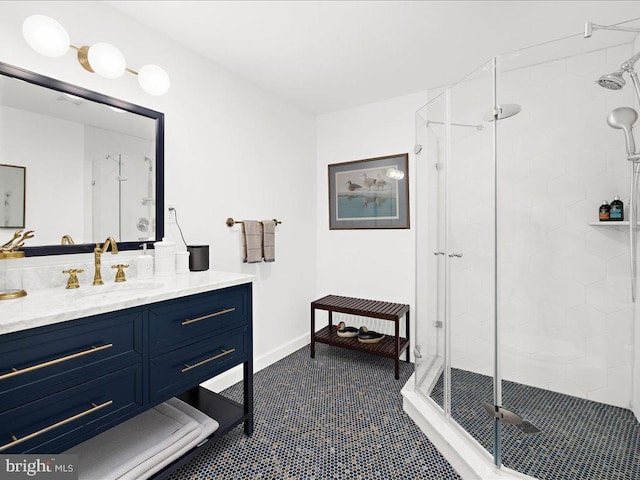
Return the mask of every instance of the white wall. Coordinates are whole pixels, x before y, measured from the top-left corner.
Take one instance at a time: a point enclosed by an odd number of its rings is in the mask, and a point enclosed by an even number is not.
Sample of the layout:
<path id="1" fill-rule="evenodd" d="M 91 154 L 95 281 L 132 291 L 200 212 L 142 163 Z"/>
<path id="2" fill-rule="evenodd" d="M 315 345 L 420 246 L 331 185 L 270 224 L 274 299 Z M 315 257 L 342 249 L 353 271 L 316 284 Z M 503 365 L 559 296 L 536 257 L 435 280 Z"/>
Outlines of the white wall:
<path id="1" fill-rule="evenodd" d="M 62 236 L 69 233 L 74 238 L 82 238 L 84 225 L 82 205 L 85 193 L 83 186 L 83 177 L 75 174 L 83 170 L 84 147 L 83 125 L 65 120 L 8 107 L 0 107 L 0 163 L 26 167 L 26 183 L 25 228 L 36 230 L 37 241 L 41 244 L 59 244 Z M 0 240 L 6 237 L 0 244 L 9 239 L 16 228 L 0 228 Z M 31 131 L 39 131 L 36 142 Z M 61 225 L 66 228 L 63 232 Z M 35 199 L 33 193 L 38 195 Z"/>
<path id="2" fill-rule="evenodd" d="M 426 102 L 426 93 L 418 93 L 318 117 L 317 152 L 317 165 L 316 172 L 318 187 L 316 200 L 317 220 L 317 256 L 318 272 L 317 297 L 333 294 L 405 303 L 415 306 L 414 241 L 414 218 L 411 218 L 411 229 L 367 230 L 329 230 L 328 201 L 328 164 L 409 152 L 410 215 L 413 211 L 414 185 L 414 113 L 419 106 Z M 345 317 L 347 323 L 354 326 L 367 325 L 370 329 L 391 333 L 390 322 Z M 318 314 L 316 327 L 324 327 L 324 317 Z"/>
<path id="3" fill-rule="evenodd" d="M 0 2 L 0 61 L 40 73 L 160 111 L 165 113 L 165 198 L 176 206 L 180 223 L 188 243 L 205 243 L 211 245 L 211 269 L 252 273 L 258 277 L 254 285 L 254 353 L 258 360 L 274 349 L 303 338 L 307 341 L 309 304 L 315 294 L 316 249 L 314 200 L 316 196 L 315 143 L 315 117 L 287 104 L 224 70 L 197 54 L 138 23 L 100 2 Z M 35 13 L 50 15 L 66 27 L 74 44 L 81 45 L 104 41 L 111 42 L 122 50 L 129 67 L 136 69 L 147 63 L 157 63 L 167 70 L 171 78 L 171 89 L 163 97 L 152 97 L 140 89 L 134 76 L 129 74 L 115 80 L 104 79 L 82 70 L 71 51 L 58 60 L 44 57 L 31 50 L 22 38 L 21 28 L 24 18 Z M 276 230 L 276 263 L 246 265 L 241 262 L 240 227 L 228 228 L 224 222 L 229 215 L 239 220 L 277 218 L 284 222 Z M 63 200 L 68 195 L 61 189 L 55 200 Z"/>

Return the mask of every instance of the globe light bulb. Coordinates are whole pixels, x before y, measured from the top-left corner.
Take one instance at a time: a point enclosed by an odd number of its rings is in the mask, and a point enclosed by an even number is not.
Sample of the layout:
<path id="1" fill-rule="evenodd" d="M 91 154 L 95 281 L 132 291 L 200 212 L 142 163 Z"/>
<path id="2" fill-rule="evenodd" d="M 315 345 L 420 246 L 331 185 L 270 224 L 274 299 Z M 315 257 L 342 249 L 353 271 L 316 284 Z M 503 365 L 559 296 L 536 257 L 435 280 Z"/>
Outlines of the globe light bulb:
<path id="1" fill-rule="evenodd" d="M 88 60 L 92 69 L 99 75 L 105 78 L 113 79 L 119 77 L 125 72 L 126 64 L 123 54 L 115 46 L 103 42 L 94 44 L 89 48 L 88 55 Z"/>
<path id="2" fill-rule="evenodd" d="M 157 65 L 149 64 L 139 69 L 138 74 L 138 81 L 142 89 L 147 93 L 158 96 L 167 92 L 170 86 L 170 80 L 166 71 Z"/>
<path id="3" fill-rule="evenodd" d="M 68 34 L 62 25 L 52 18 L 42 15 L 32 15 L 25 20 L 22 27 L 23 35 L 26 41 L 36 52 L 49 57 L 59 57 L 63 55 L 68 51 L 70 44 L 70 39 Z"/>
<path id="4" fill-rule="evenodd" d="M 395 167 L 391 167 L 386 170 L 386 176 L 391 179 L 396 180 L 400 180 L 404 178 L 404 172 L 403 172 L 399 170 Z"/>

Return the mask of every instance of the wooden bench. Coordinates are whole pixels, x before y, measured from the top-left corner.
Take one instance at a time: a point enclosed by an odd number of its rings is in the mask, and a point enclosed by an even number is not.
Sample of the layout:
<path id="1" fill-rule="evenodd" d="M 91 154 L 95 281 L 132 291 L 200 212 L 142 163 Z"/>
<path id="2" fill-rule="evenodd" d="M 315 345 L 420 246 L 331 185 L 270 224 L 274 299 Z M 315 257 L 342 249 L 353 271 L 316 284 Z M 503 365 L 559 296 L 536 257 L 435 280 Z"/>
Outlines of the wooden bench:
<path id="1" fill-rule="evenodd" d="M 406 361 L 409 362 L 410 328 L 409 305 L 333 295 L 329 295 L 311 302 L 311 358 L 315 358 L 315 342 L 321 343 L 364 352 L 375 355 L 395 359 L 395 378 L 399 380 L 399 359 L 402 352 L 406 350 Z M 359 342 L 357 337 L 346 338 L 337 336 L 337 329 L 333 324 L 332 313 L 335 312 L 356 315 L 392 321 L 395 323 L 395 336 L 386 335 L 379 343 L 365 343 Z M 316 332 L 315 327 L 315 309 L 328 311 L 328 326 Z M 405 316 L 405 326 L 406 338 L 400 337 L 400 319 Z"/>

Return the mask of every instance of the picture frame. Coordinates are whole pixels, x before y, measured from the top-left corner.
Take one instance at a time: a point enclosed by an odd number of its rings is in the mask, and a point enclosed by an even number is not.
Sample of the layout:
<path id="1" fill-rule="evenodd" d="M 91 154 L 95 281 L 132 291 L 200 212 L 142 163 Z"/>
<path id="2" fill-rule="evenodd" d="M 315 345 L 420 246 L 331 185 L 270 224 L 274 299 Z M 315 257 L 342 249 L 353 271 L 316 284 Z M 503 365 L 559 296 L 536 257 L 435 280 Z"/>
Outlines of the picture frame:
<path id="1" fill-rule="evenodd" d="M 408 153 L 399 154 L 333 164 L 328 165 L 329 226 L 330 230 L 349 229 L 410 229 L 409 198 Z"/>
<path id="2" fill-rule="evenodd" d="M 25 223 L 26 179 L 26 167 L 10 165 L 0 164 L 0 228 L 25 228 Z"/>

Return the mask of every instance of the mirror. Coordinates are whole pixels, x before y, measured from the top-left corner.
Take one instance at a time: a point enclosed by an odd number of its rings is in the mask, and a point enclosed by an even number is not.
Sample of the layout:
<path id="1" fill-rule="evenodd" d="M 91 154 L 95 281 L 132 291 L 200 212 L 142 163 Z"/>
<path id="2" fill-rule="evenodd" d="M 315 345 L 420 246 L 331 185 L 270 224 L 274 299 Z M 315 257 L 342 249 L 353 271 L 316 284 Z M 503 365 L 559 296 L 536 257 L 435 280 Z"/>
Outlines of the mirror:
<path id="1" fill-rule="evenodd" d="M 142 242 L 152 243 L 163 238 L 164 117 L 161 113 L 12 66 L 0 63 L 0 200 L 4 206 L 0 220 L 0 239 L 10 238 L 16 228 L 35 230 L 36 235 L 23 250 L 29 256 L 92 252 L 95 245 L 112 235 L 121 250 L 137 249 Z"/>
<path id="2" fill-rule="evenodd" d="M 12 165 L 4 165 L 0 164 L 0 200 L 2 207 L 2 215 L 0 218 L 0 226 L 7 228 L 24 228 L 25 210 L 25 182 L 26 168 Z"/>

